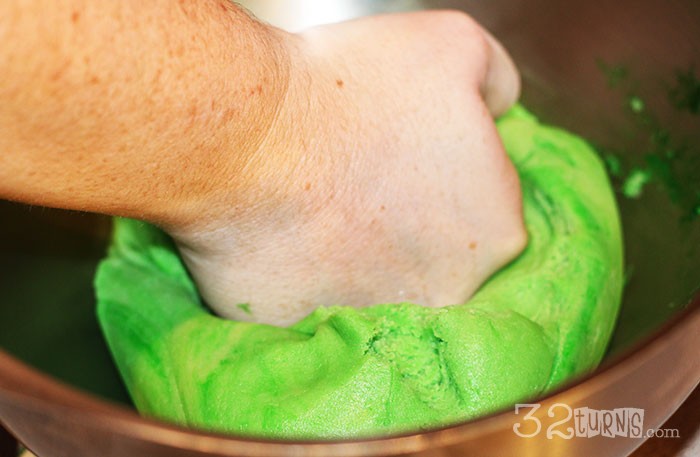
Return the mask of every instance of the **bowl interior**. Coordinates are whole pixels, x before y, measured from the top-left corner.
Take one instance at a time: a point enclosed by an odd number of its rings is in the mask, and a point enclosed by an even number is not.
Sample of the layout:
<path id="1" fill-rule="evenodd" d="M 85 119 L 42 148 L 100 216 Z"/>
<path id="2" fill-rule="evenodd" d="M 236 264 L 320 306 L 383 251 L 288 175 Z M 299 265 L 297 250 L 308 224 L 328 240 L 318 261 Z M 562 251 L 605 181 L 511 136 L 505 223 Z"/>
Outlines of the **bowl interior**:
<path id="1" fill-rule="evenodd" d="M 669 1 L 637 0 L 573 2 L 550 0 L 433 1 L 354 1 L 291 0 L 283 4 L 270 0 L 240 2 L 268 21 L 292 29 L 374 13 L 426 8 L 459 8 L 472 14 L 504 42 L 523 72 L 523 103 L 546 121 L 575 131 L 596 145 L 611 174 L 622 215 L 625 239 L 627 280 L 623 304 L 608 356 L 613 357 L 648 335 L 684 307 L 700 287 L 700 73 L 699 66 L 700 4 L 694 0 Z M 107 217 L 0 202 L 0 292 L 0 348 L 67 383 L 115 401 L 131 404 L 99 331 L 95 317 L 92 280 L 97 262 L 104 254 L 111 224 Z"/>

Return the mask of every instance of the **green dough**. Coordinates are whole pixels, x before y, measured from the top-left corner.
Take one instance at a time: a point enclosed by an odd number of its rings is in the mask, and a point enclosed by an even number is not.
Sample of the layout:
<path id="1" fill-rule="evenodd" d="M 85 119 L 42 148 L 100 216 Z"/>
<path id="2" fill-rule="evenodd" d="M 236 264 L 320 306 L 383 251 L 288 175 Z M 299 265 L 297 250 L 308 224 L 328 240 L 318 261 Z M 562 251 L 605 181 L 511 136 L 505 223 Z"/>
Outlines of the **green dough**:
<path id="1" fill-rule="evenodd" d="M 143 414 L 203 429 L 270 438 L 305 439 L 334 439 L 421 430 L 470 419 L 543 394 L 570 378 L 592 370 L 601 359 L 613 329 L 621 297 L 622 281 L 622 244 L 619 217 L 611 188 L 600 160 L 583 140 L 566 132 L 542 125 L 522 107 L 517 107 L 497 122 L 504 144 L 521 177 L 529 244 L 520 257 L 492 277 L 467 304 L 434 309 L 410 304 L 377 305 L 366 308 L 322 307 L 289 328 L 224 320 L 211 314 L 204 306 L 170 240 L 159 230 L 140 222 L 118 218 L 108 258 L 101 263 L 96 278 L 99 320 L 118 367 L 138 409 Z"/>

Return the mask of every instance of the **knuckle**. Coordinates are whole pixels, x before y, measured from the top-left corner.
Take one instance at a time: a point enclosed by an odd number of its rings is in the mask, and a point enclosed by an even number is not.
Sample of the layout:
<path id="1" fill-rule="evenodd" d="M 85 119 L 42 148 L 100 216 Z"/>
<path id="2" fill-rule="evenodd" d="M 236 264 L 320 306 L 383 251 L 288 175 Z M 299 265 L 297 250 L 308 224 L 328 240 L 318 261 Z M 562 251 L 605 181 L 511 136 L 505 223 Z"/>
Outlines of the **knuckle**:
<path id="1" fill-rule="evenodd" d="M 481 77 L 487 68 L 491 53 L 491 47 L 483 28 L 470 16 L 463 12 L 455 10 L 431 11 L 431 31 L 438 40 L 436 44 L 455 65 L 477 78 Z"/>
<path id="2" fill-rule="evenodd" d="M 456 33 L 469 35 L 479 33 L 480 27 L 476 21 L 470 15 L 458 10 L 440 10 L 432 13 L 434 16 L 436 21 L 440 23 L 441 26 L 447 28 L 451 31 Z"/>
<path id="3" fill-rule="evenodd" d="M 455 10 L 447 10 L 435 12 L 436 18 L 436 25 L 441 32 L 457 43 L 470 43 L 476 47 L 482 49 L 487 48 L 488 44 L 482 27 L 470 16 L 463 12 Z"/>

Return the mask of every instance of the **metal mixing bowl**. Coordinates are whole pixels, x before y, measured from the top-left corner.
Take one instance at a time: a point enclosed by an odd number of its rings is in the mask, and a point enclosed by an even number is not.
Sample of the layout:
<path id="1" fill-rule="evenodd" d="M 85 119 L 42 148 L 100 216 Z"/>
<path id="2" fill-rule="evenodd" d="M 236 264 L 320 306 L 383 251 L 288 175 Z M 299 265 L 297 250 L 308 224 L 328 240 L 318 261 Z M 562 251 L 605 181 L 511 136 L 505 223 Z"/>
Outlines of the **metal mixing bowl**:
<path id="1" fill-rule="evenodd" d="M 700 3 L 695 0 L 590 0 L 584 3 L 561 0 L 498 0 L 480 1 L 260 0 L 243 2 L 252 11 L 271 22 L 291 29 L 373 13 L 425 8 L 456 8 L 469 12 L 503 41 L 520 67 L 524 81 L 523 103 L 544 120 L 580 133 L 598 146 L 611 170 L 623 218 L 628 278 L 623 306 L 608 356 L 596 372 L 538 401 L 543 405 L 535 415 L 546 425 L 552 422 L 546 410 L 555 403 L 599 409 L 630 407 L 645 409 L 644 429 L 657 428 L 693 390 L 700 378 L 700 185 L 700 89 L 693 64 L 700 62 Z M 139 417 L 131 406 L 96 325 L 91 280 L 97 260 L 103 255 L 110 222 L 104 217 L 0 203 L 0 345 L 7 352 L 0 352 L 0 422 L 41 457 L 78 456 L 368 456 L 372 455 L 493 456 L 624 456 L 641 444 L 642 438 L 547 438 L 544 432 L 533 438 L 517 437 L 512 425 L 523 420 L 512 409 L 470 422 L 428 432 L 369 440 L 317 443 L 294 443 L 244 439 L 195 431 Z"/>

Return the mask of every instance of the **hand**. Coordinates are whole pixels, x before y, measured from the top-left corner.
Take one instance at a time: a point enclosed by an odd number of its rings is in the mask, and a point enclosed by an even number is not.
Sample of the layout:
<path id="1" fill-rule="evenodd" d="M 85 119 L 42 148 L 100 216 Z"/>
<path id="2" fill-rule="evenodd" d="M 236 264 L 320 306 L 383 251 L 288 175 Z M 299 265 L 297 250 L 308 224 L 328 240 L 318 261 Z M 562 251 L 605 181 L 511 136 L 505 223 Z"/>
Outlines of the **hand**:
<path id="1" fill-rule="evenodd" d="M 288 53 L 289 71 L 283 99 L 262 141 L 241 169 L 246 186 L 237 186 L 235 200 L 222 191 L 193 206 L 189 223 L 167 225 L 207 303 L 220 315 L 238 320 L 252 320 L 280 325 L 292 324 L 320 305 L 340 304 L 356 306 L 407 301 L 429 306 L 463 303 L 488 277 L 519 253 L 526 242 L 518 178 L 502 147 L 491 116 L 502 114 L 519 96 L 519 81 L 516 69 L 501 46 L 467 15 L 454 12 L 426 12 L 402 15 L 378 16 L 310 30 L 298 35 L 279 34 Z M 215 187 L 226 190 L 228 182 L 217 182 Z"/>

